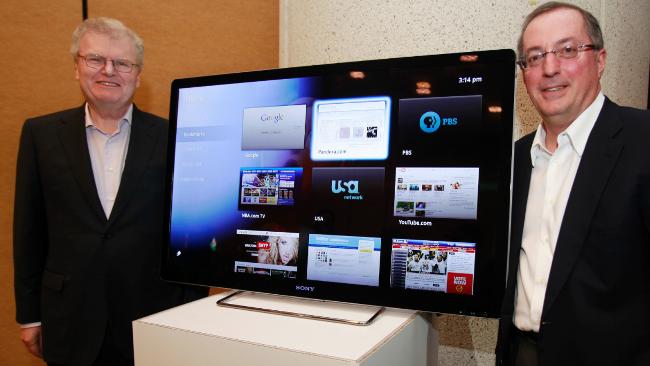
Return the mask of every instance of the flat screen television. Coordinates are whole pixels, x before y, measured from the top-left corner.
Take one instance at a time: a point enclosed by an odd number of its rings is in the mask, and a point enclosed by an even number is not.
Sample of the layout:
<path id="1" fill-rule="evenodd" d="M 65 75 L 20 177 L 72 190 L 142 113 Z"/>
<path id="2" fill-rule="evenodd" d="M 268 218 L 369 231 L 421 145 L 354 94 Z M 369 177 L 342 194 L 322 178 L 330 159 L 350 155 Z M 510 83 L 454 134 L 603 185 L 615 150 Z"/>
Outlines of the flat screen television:
<path id="1" fill-rule="evenodd" d="M 162 278 L 171 281 L 329 300 L 496 318 L 505 286 L 509 225 L 515 67 L 513 50 L 486 51 L 353 62 L 180 79 L 172 82 L 168 151 L 167 224 L 169 237 L 162 253 Z"/>

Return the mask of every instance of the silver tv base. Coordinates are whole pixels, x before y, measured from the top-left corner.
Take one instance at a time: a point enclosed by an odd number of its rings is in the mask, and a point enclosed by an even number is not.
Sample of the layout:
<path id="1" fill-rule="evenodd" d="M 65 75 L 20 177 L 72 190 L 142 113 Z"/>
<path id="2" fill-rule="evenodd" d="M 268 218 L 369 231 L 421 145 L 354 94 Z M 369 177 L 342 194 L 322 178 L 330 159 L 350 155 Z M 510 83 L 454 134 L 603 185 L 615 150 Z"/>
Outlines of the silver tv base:
<path id="1" fill-rule="evenodd" d="M 218 306 L 296 317 L 362 326 L 370 324 L 384 311 L 385 307 L 358 304 L 344 303 L 320 300 L 246 291 L 237 291 L 217 301 Z"/>

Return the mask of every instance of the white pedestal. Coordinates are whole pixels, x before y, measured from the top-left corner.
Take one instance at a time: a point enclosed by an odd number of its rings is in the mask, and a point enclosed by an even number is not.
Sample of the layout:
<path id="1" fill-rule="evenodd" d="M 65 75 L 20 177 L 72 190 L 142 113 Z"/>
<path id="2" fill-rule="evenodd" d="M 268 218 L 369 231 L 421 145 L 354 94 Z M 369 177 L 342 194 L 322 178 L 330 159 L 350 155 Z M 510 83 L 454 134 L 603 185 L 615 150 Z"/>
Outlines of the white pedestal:
<path id="1" fill-rule="evenodd" d="M 426 319 L 414 311 L 387 309 L 370 325 L 358 326 L 220 307 L 215 302 L 229 293 L 223 293 L 203 299 L 140 319 L 133 322 L 135 361 L 137 366 L 194 365 L 225 365 L 286 366 L 297 365 L 320 366 L 349 365 L 376 366 L 394 366 L 427 365 L 427 354 L 435 355 L 437 350 L 427 350 L 427 341 L 431 331 L 431 325 Z"/>

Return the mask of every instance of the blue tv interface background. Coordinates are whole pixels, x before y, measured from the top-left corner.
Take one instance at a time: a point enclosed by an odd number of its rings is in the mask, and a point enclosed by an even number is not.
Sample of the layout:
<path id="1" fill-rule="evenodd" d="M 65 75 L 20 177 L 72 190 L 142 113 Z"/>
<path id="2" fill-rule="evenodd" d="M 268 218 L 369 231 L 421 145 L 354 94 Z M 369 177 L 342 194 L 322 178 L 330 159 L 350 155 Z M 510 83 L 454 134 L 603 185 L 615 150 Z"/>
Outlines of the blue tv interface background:
<path id="1" fill-rule="evenodd" d="M 237 84 L 220 85 L 182 89 L 179 94 L 173 193 L 172 197 L 171 242 L 174 248 L 182 250 L 192 246 L 206 246 L 221 233 L 231 232 L 233 227 L 246 227 L 238 207 L 241 167 L 289 167 L 301 163 L 301 151 L 285 150 L 242 150 L 243 110 L 253 107 L 302 105 L 313 102 L 314 78 L 298 78 L 288 80 L 276 80 Z"/>

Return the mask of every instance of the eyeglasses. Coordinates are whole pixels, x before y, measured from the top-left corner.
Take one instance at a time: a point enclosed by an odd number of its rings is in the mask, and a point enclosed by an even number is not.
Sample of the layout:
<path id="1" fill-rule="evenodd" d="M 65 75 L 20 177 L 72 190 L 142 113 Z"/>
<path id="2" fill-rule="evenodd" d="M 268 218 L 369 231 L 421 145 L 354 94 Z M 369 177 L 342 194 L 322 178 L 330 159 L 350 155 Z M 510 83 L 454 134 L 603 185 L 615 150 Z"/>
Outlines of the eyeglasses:
<path id="1" fill-rule="evenodd" d="M 530 52 L 516 62 L 521 68 L 523 70 L 541 65 L 544 59 L 549 53 L 553 53 L 557 57 L 564 59 L 573 59 L 578 56 L 579 52 L 598 49 L 594 44 L 585 44 L 579 45 L 567 44 L 558 49 L 554 49 L 547 51 L 540 51 L 538 50 Z"/>
<path id="2" fill-rule="evenodd" d="M 90 54 L 83 56 L 77 53 L 77 57 L 82 58 L 87 66 L 94 69 L 99 69 L 104 68 L 107 62 L 111 62 L 115 70 L 122 73 L 130 73 L 134 66 L 139 67 L 139 65 L 128 60 L 122 59 L 109 59 L 103 56 L 95 54 Z"/>

